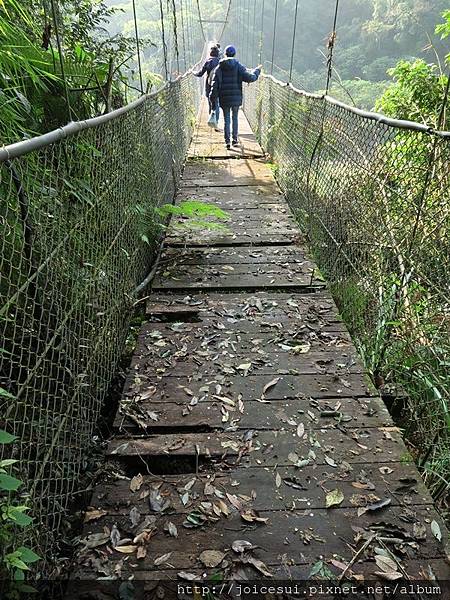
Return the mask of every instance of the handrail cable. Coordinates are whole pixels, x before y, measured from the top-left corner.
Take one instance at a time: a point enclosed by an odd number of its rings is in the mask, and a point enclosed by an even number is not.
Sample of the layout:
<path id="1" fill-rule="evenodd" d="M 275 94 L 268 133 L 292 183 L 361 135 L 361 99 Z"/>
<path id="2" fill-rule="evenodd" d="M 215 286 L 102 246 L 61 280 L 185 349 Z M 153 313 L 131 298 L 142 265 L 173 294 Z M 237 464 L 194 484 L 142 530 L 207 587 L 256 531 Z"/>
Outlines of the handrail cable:
<path id="1" fill-rule="evenodd" d="M 278 8 L 278 0 L 276 0 L 275 5 L 274 23 L 273 28 L 272 50 L 271 67 L 271 74 L 273 74 L 273 66 L 275 53 L 276 37 L 277 26 Z"/>
<path id="2" fill-rule="evenodd" d="M 293 30 L 292 41 L 291 56 L 289 74 L 289 83 L 291 83 L 292 79 L 293 68 L 295 48 L 296 37 L 297 23 L 299 3 L 299 0 L 296 0 L 295 9 L 294 23 Z"/>
<path id="3" fill-rule="evenodd" d="M 141 94 L 144 94 L 144 90 L 142 70 L 140 54 L 140 45 L 138 29 L 138 25 L 136 13 L 136 7 L 135 0 L 132 0 L 132 6 L 134 23 L 135 37 L 137 57 L 139 74 Z"/>

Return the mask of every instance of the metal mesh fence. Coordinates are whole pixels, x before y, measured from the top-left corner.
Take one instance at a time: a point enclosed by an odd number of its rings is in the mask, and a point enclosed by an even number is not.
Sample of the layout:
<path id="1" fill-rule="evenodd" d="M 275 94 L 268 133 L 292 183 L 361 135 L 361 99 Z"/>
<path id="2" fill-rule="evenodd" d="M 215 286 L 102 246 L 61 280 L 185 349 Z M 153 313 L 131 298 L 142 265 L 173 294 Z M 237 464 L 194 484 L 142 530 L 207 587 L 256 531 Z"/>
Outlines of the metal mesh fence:
<path id="1" fill-rule="evenodd" d="M 24 480 L 24 494 L 35 519 L 35 544 L 41 556 L 49 558 L 57 549 L 54 540 L 63 523 L 66 508 L 73 499 L 103 401 L 124 348 L 136 288 L 148 272 L 160 231 L 154 210 L 158 205 L 172 201 L 191 136 L 199 92 L 198 82 L 187 76 L 169 84 L 161 90 L 136 102 L 134 106 L 87 122 L 88 126 L 72 134 L 68 133 L 73 126 L 66 126 L 59 135 L 60 139 L 33 150 L 27 145 L 0 151 L 1 226 L 0 257 L 0 427 L 18 436 L 19 440 L 10 451 L 18 463 L 19 476 Z"/>
<path id="2" fill-rule="evenodd" d="M 426 476 L 436 498 L 445 495 L 450 470 L 449 403 L 450 304 L 449 274 L 450 262 L 450 134 L 438 134 L 420 125 L 391 120 L 347 107 L 331 99 L 301 92 L 270 77 L 262 77 L 258 84 L 247 87 L 245 104 L 246 113 L 263 147 L 273 158 L 278 179 L 310 243 L 320 268 L 377 384 L 389 391 L 388 383 L 394 383 L 407 393 L 394 406 L 419 462 L 427 465 Z"/>

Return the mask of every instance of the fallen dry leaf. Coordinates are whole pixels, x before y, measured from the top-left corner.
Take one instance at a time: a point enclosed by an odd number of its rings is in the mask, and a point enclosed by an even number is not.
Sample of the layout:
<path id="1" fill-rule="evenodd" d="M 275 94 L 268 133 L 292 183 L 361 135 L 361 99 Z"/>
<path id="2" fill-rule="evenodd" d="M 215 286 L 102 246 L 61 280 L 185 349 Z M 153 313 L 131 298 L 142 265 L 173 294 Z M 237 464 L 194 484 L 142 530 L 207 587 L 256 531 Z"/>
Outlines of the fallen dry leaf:
<path id="1" fill-rule="evenodd" d="M 170 557 L 172 553 L 172 551 L 161 556 L 156 558 L 154 561 L 154 565 L 157 566 L 167 562 L 167 561 Z"/>
<path id="2" fill-rule="evenodd" d="M 98 519 L 102 517 L 103 516 L 107 515 L 107 511 L 99 509 L 88 509 L 85 514 L 84 523 Z"/>
<path id="3" fill-rule="evenodd" d="M 264 399 L 266 392 L 268 391 L 276 385 L 277 385 L 281 378 L 282 377 L 276 377 L 265 385 L 262 392 L 261 399 Z"/>
<path id="4" fill-rule="evenodd" d="M 218 566 L 222 561 L 225 556 L 225 553 L 215 550 L 204 550 L 199 556 L 199 560 L 207 567 L 214 568 Z"/>
<path id="5" fill-rule="evenodd" d="M 126 554 L 131 554 L 135 552 L 137 548 L 137 546 L 133 545 L 125 545 L 121 546 L 116 546 L 115 549 L 118 552 Z"/>
<path id="6" fill-rule="evenodd" d="M 239 554 L 256 548 L 258 547 L 254 545 L 250 542 L 245 540 L 235 540 L 232 544 L 232 550 Z"/>
<path id="7" fill-rule="evenodd" d="M 143 477 L 140 473 L 131 479 L 130 485 L 130 489 L 133 493 L 139 490 L 141 487 L 143 483 Z"/>

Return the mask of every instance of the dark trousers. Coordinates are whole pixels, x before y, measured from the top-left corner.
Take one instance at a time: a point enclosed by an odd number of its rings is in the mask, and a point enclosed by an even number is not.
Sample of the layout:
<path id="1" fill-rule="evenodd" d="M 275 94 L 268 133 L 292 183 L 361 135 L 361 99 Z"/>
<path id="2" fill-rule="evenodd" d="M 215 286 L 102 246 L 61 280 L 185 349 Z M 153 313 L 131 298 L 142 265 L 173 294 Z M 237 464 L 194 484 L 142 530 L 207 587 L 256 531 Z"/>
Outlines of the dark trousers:
<path id="1" fill-rule="evenodd" d="M 232 129 L 232 138 L 233 142 L 237 142 L 238 138 L 238 128 L 239 106 L 228 106 L 222 108 L 224 116 L 224 133 L 225 141 L 228 145 L 230 142 L 230 135 Z"/>

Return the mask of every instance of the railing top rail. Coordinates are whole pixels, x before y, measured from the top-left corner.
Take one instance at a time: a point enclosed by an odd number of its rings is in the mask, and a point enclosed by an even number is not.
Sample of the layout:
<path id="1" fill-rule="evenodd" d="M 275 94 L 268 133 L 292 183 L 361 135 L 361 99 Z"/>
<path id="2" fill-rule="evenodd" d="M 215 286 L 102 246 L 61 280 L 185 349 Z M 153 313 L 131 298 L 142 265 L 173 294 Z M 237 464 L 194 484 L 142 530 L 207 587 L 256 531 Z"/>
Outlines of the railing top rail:
<path id="1" fill-rule="evenodd" d="M 328 103 L 339 107 L 361 117 L 372 120 L 391 127 L 435 135 L 443 138 L 450 139 L 450 131 L 438 131 L 429 126 L 412 121 L 396 119 L 388 117 L 379 113 L 353 107 L 330 96 L 323 94 L 311 93 L 296 87 L 289 83 L 284 82 L 271 75 L 263 74 L 264 78 L 272 80 L 274 83 L 283 87 L 288 87 L 298 94 L 309 98 L 325 100 Z"/>
<path id="2" fill-rule="evenodd" d="M 157 95 L 175 83 L 191 75 L 197 64 L 185 73 L 172 80 L 166 82 L 159 88 L 153 92 L 143 95 L 139 98 L 123 107 L 121 107 L 106 114 L 80 121 L 73 121 L 64 126 L 41 135 L 36 136 L 32 138 L 16 142 L 0 148 L 0 163 L 43 148 L 54 143 L 70 137 L 86 129 L 89 129 L 104 124 L 132 111 L 152 97 Z"/>

